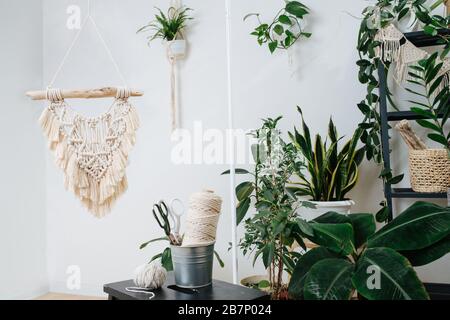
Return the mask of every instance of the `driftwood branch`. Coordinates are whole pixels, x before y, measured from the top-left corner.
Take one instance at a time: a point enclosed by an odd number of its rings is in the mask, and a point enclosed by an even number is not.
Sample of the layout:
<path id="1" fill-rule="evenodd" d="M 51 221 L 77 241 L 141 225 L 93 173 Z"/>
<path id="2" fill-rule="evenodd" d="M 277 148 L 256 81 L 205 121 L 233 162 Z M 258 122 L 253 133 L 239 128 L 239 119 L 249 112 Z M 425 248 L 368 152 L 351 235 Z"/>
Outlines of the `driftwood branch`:
<path id="1" fill-rule="evenodd" d="M 103 87 L 105 88 L 91 89 L 69 90 L 62 90 L 62 94 L 63 98 L 85 99 L 115 97 L 117 92 L 117 88 L 113 87 Z M 38 91 L 30 91 L 26 92 L 27 96 L 31 97 L 32 100 L 46 100 L 46 90 L 40 90 Z M 143 96 L 143 92 L 135 90 L 131 90 L 131 96 Z"/>
<path id="2" fill-rule="evenodd" d="M 409 149 L 416 150 L 422 150 L 427 149 L 427 147 L 422 141 L 415 133 L 412 129 L 408 121 L 406 120 L 401 120 L 395 127 L 400 133 L 400 134 L 407 145 L 408 145 Z"/>

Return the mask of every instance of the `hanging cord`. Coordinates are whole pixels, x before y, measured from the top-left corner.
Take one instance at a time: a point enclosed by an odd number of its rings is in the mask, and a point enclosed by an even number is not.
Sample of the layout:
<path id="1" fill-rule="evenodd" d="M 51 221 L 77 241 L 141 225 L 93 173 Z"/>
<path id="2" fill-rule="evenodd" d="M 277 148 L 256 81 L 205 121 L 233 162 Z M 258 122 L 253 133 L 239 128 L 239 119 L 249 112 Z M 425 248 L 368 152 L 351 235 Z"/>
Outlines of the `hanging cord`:
<path id="1" fill-rule="evenodd" d="M 74 39 L 65 54 L 61 62 L 48 87 L 52 87 L 60 72 L 65 65 L 66 61 L 78 40 L 82 31 L 83 31 L 87 23 L 90 21 L 94 29 L 109 57 L 124 85 L 126 86 L 126 80 L 114 58 L 114 57 L 106 42 L 101 33 L 94 19 L 91 15 L 91 0 L 88 0 L 87 9 L 87 15 L 83 22 Z"/>

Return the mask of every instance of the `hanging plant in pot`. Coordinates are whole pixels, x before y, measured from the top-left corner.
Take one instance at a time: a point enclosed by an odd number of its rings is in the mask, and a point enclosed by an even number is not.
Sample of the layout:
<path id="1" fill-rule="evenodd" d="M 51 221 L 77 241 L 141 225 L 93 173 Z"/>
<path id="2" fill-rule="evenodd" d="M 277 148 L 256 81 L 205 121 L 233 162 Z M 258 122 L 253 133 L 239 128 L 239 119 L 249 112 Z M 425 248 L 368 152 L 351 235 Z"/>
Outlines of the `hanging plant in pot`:
<path id="1" fill-rule="evenodd" d="M 288 133 L 299 155 L 305 159 L 306 162 L 307 176 L 302 169 L 295 172 L 300 182 L 292 182 L 288 190 L 298 196 L 306 196 L 310 197 L 310 202 L 314 204 L 315 208 L 302 209 L 301 215 L 306 219 L 310 220 L 315 218 L 326 212 L 331 211 L 348 214 L 354 202 L 346 197 L 347 193 L 354 188 L 358 180 L 358 167 L 363 160 L 365 149 L 364 147 L 358 149 L 357 146 L 362 130 L 358 128 L 351 139 L 339 150 L 339 143 L 344 137 L 339 137 L 335 126 L 331 118 L 328 129 L 328 141 L 317 134 L 315 138 L 314 145 L 311 137 L 310 130 L 305 121 L 301 108 L 297 107 L 302 120 L 302 128 L 300 132 L 295 128 L 293 133 Z"/>
<path id="2" fill-rule="evenodd" d="M 311 37 L 312 34 L 304 31 L 306 24 L 304 19 L 309 13 L 309 8 L 300 2 L 296 1 L 286 1 L 286 5 L 278 12 L 273 20 L 269 23 L 262 22 L 259 13 L 252 13 L 245 16 L 244 21 L 253 16 L 257 18 L 259 24 L 251 34 L 251 35 L 256 37 L 259 45 L 267 44 L 270 52 L 273 53 L 278 49 L 288 49 L 302 37 L 307 38 Z"/>
<path id="3" fill-rule="evenodd" d="M 268 274 L 269 275 L 247 277 L 241 281 L 242 284 L 271 292 L 272 299 L 286 299 L 287 295 L 286 273 L 290 275 L 296 262 L 302 254 L 289 250 L 295 241 L 306 251 L 306 247 L 302 238 L 301 232 L 312 235 L 312 230 L 306 222 L 297 216 L 296 211 L 300 206 L 309 206 L 308 202 L 298 201 L 293 194 L 289 193 L 286 187 L 292 174 L 303 164 L 299 159 L 292 143 L 285 143 L 280 136 L 281 132 L 277 128 L 277 124 L 281 117 L 274 119 L 265 119 L 262 127 L 252 133 L 257 142 L 252 148 L 255 165 L 253 172 L 242 169 L 236 169 L 235 174 L 248 175 L 253 179 L 240 183 L 236 188 L 236 196 L 239 204 L 236 209 L 237 223 L 244 223 L 245 235 L 239 242 L 239 246 L 244 255 L 253 255 L 253 265 L 260 258 Z M 252 203 L 257 213 L 251 216 L 247 215 Z M 221 174 L 230 174 L 229 170 Z"/>

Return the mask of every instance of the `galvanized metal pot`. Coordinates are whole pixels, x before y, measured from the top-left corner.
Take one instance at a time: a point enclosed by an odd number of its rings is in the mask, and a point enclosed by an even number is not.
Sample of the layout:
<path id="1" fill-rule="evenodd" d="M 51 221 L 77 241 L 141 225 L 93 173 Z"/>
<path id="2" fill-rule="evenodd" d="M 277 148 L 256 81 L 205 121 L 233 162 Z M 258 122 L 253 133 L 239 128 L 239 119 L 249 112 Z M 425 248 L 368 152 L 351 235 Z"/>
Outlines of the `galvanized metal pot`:
<path id="1" fill-rule="evenodd" d="M 176 285 L 183 288 L 197 288 L 207 286 L 212 283 L 213 258 L 214 256 L 214 243 L 206 245 L 198 246 L 171 246 L 171 251 Z"/>

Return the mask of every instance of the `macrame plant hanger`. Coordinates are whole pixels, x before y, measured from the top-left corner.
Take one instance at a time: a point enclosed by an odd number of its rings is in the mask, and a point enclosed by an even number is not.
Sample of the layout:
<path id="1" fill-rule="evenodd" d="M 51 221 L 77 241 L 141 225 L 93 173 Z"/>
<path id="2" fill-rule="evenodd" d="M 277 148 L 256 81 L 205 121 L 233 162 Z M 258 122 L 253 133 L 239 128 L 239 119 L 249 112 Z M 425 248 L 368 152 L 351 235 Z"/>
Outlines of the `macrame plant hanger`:
<path id="1" fill-rule="evenodd" d="M 178 80 L 178 71 L 177 60 L 183 59 L 185 56 L 186 43 L 179 51 L 179 47 L 175 47 L 175 41 L 168 41 L 167 44 L 167 57 L 169 61 L 170 65 L 170 86 L 171 84 L 170 93 L 171 115 L 171 126 L 172 132 L 179 127 L 179 123 L 180 117 L 179 113 Z M 170 0 L 170 7 L 179 10 L 182 6 L 181 0 Z M 175 40 L 181 40 L 186 41 L 183 39 L 172 39 Z"/>
<path id="2" fill-rule="evenodd" d="M 94 19 L 91 15 L 91 1 L 88 0 L 87 15 L 45 91 L 30 91 L 25 94 L 35 100 L 48 100 L 50 104 L 43 112 L 39 120 L 45 136 L 48 140 L 49 148 L 54 152 L 57 164 L 64 172 L 64 186 L 76 195 L 87 209 L 97 217 L 101 217 L 108 213 L 115 201 L 127 188 L 127 180 L 125 170 L 128 163 L 128 155 L 135 142 L 135 132 L 139 125 L 138 115 L 134 107 L 127 99 L 131 96 L 143 96 L 142 92 L 127 88 L 125 78 L 121 72 Z M 124 85 L 120 87 L 105 87 L 97 89 L 69 90 L 63 90 L 52 87 L 71 52 L 77 43 L 80 35 L 88 23 L 92 25 L 95 31 Z M 78 114 L 66 105 L 65 98 L 104 98 L 107 97 L 116 97 L 108 111 L 99 116 L 90 118 Z"/>

